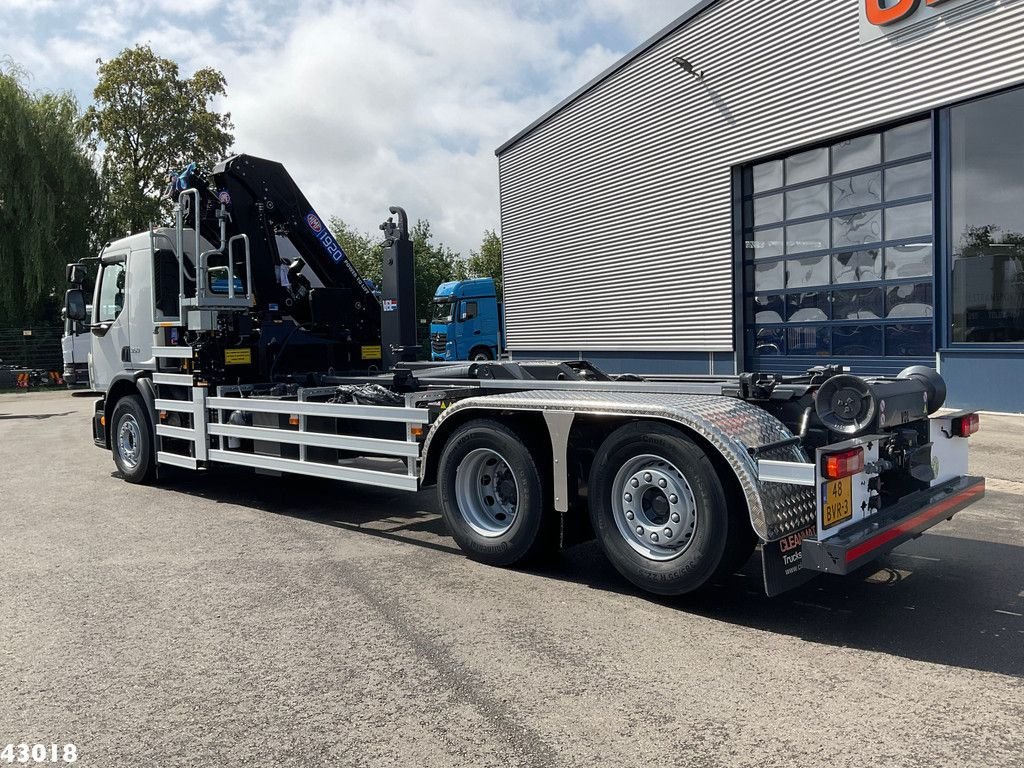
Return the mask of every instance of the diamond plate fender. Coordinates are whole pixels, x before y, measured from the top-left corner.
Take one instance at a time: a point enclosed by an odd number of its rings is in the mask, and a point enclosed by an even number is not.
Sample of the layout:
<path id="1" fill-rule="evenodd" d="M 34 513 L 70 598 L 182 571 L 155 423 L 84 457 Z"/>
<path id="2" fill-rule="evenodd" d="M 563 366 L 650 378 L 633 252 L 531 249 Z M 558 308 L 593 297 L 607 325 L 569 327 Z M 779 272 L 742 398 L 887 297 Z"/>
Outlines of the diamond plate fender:
<path id="1" fill-rule="evenodd" d="M 655 419 L 678 424 L 699 435 L 720 452 L 735 473 L 747 501 L 753 530 L 764 540 L 773 541 L 816 524 L 814 489 L 789 484 L 762 482 L 758 479 L 756 463 L 747 451 L 792 437 L 792 433 L 771 414 L 747 402 L 731 397 L 703 395 L 528 390 L 521 392 L 476 396 L 459 401 L 446 409 L 436 420 L 425 442 L 420 472 L 425 474 L 431 450 L 440 450 L 443 442 L 435 446 L 438 436 L 446 432 L 444 423 L 469 410 L 490 411 L 532 411 L 544 414 L 553 449 L 556 510 L 566 511 L 568 497 L 566 451 L 572 419 L 581 414 Z M 807 462 L 807 457 L 799 447 L 791 446 L 767 453 L 761 458 Z"/>

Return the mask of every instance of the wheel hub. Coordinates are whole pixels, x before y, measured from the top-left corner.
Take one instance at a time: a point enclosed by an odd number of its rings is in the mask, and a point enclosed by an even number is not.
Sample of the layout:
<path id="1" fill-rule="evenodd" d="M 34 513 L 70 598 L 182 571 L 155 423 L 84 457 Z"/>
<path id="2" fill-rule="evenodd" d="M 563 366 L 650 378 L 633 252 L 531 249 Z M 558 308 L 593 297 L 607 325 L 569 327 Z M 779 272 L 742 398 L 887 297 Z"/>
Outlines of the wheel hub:
<path id="1" fill-rule="evenodd" d="M 466 523 L 478 534 L 491 538 L 501 536 L 511 528 L 516 518 L 519 495 L 517 482 L 507 461 L 498 452 L 481 447 L 472 451 L 461 461 L 456 472 L 455 491 L 457 507 Z"/>
<path id="2" fill-rule="evenodd" d="M 118 429 L 118 435 L 117 439 L 118 453 L 124 465 L 129 469 L 134 469 L 139 463 L 141 451 L 141 430 L 137 421 L 133 415 L 129 414 L 122 419 Z"/>
<path id="3" fill-rule="evenodd" d="M 690 545 L 697 526 L 696 504 L 692 490 L 686 478 L 674 465 L 660 457 L 644 454 L 625 462 L 616 475 L 612 490 L 612 505 L 614 518 L 621 535 L 632 548 L 648 559 L 662 561 L 676 558 Z"/>

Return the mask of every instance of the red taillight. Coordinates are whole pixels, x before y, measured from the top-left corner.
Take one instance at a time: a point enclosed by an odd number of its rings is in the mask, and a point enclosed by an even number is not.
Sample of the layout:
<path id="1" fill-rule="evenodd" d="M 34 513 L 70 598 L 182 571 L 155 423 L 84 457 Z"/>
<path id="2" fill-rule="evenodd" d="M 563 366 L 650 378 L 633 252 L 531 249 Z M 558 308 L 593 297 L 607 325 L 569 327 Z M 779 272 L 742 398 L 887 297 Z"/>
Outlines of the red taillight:
<path id="1" fill-rule="evenodd" d="M 822 470 L 827 479 L 840 479 L 861 472 L 864 468 L 864 450 L 861 446 L 840 452 L 823 455 L 823 463 Z"/>
<path id="2" fill-rule="evenodd" d="M 980 418 L 978 413 L 971 413 L 956 418 L 952 420 L 952 435 L 966 438 L 978 431 L 980 426 Z"/>

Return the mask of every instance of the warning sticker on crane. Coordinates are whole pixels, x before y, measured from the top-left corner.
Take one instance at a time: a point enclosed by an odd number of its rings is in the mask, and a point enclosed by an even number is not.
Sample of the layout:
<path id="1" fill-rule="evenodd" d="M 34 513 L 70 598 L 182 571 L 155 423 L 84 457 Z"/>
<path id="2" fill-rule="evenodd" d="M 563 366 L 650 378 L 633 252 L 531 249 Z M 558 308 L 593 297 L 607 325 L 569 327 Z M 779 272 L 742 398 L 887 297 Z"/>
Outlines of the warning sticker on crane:
<path id="1" fill-rule="evenodd" d="M 382 347 L 378 345 L 376 346 L 361 346 L 361 358 L 364 360 L 377 360 L 382 358 Z"/>
<path id="2" fill-rule="evenodd" d="M 250 348 L 236 348 L 234 349 L 225 349 L 224 354 L 224 359 L 225 365 L 247 365 L 251 364 L 252 358 L 252 353 Z"/>

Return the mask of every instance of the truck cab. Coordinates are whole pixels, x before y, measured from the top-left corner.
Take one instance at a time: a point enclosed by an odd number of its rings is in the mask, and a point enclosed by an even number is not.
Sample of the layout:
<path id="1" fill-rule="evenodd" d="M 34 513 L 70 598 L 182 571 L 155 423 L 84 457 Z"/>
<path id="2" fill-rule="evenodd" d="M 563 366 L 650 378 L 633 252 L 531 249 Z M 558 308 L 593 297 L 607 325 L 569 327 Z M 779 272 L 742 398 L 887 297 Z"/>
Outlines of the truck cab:
<path id="1" fill-rule="evenodd" d="M 63 333 L 61 341 L 63 364 L 63 379 L 68 386 L 87 386 L 89 382 L 88 361 L 91 339 L 87 322 L 73 320 L 67 317 L 65 312 Z M 91 315 L 91 305 L 87 305 L 86 309 L 87 315 Z"/>
<path id="2" fill-rule="evenodd" d="M 504 339 L 501 305 L 498 301 L 495 284 L 492 278 L 480 278 L 468 280 L 445 282 L 438 287 L 433 300 L 434 308 L 430 331 L 432 360 L 450 361 L 457 360 L 469 360 L 480 361 L 496 359 L 504 347 Z"/>

